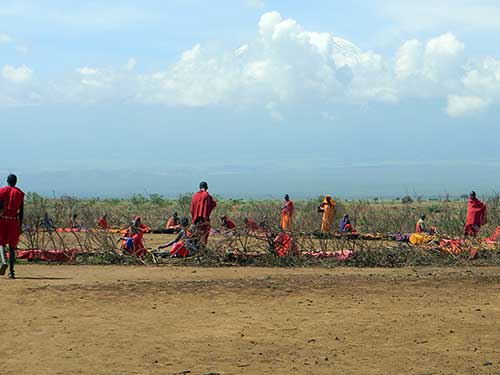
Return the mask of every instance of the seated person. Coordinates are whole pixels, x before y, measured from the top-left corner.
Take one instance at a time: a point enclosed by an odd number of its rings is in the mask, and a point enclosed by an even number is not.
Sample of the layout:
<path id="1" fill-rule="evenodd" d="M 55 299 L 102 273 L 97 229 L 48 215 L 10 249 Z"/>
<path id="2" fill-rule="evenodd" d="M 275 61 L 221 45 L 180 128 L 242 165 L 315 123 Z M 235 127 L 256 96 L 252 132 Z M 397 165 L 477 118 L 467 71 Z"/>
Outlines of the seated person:
<path id="1" fill-rule="evenodd" d="M 41 227 L 47 231 L 50 232 L 54 230 L 55 228 L 55 227 L 51 218 L 49 217 L 47 212 L 45 212 L 44 216 L 41 221 Z"/>
<path id="2" fill-rule="evenodd" d="M 416 224 L 416 233 L 423 234 L 421 233 L 432 235 L 436 233 L 436 228 L 432 227 L 428 228 L 427 227 L 425 222 L 426 216 L 425 214 L 422 214 Z"/>
<path id="3" fill-rule="evenodd" d="M 122 237 L 120 237 L 119 241 L 122 241 L 121 249 L 123 251 L 141 258 L 145 255 L 146 251 L 143 241 L 145 230 L 138 225 L 136 220 L 133 220 L 129 226 Z"/>
<path id="4" fill-rule="evenodd" d="M 249 231 L 257 231 L 261 229 L 261 228 L 253 219 L 245 218 L 244 221 L 244 223 L 246 227 Z"/>
<path id="5" fill-rule="evenodd" d="M 349 215 L 347 214 L 345 214 L 341 220 L 339 226 L 339 232 L 342 233 L 351 233 L 354 231 L 350 222 Z"/>
<path id="6" fill-rule="evenodd" d="M 179 232 L 182 228 L 180 224 L 180 220 L 177 212 L 174 212 L 174 213 L 167 221 L 165 228 L 167 231 L 167 233 L 175 233 Z"/>
<path id="7" fill-rule="evenodd" d="M 152 252 L 156 255 L 162 257 L 186 257 L 192 255 L 197 251 L 197 243 L 195 234 L 196 230 L 196 226 L 192 225 L 191 227 L 189 224 L 189 219 L 183 218 L 180 223 L 181 229 L 176 238 L 170 241 L 163 245 L 159 246 L 157 251 Z M 169 251 L 159 252 L 158 250 L 164 249 L 169 247 L 172 246 L 172 249 Z"/>
<path id="8" fill-rule="evenodd" d="M 69 224 L 69 228 L 76 229 L 81 229 L 82 227 L 78 222 L 77 218 L 78 216 L 77 214 L 73 214 L 71 219 L 70 220 Z"/>
<path id="9" fill-rule="evenodd" d="M 135 216 L 133 220 L 133 221 L 137 227 L 143 231 L 143 233 L 149 233 L 151 230 L 148 226 L 142 223 L 141 218 L 140 216 Z"/>
<path id="10" fill-rule="evenodd" d="M 102 229 L 106 230 L 110 229 L 110 228 L 107 222 L 107 214 L 104 214 L 102 217 L 98 218 L 97 223 L 99 228 Z"/>
<path id="11" fill-rule="evenodd" d="M 224 215 L 220 217 L 221 223 L 221 225 L 224 231 L 230 231 L 236 228 L 236 226 L 233 221 L 229 219 L 226 215 Z"/>

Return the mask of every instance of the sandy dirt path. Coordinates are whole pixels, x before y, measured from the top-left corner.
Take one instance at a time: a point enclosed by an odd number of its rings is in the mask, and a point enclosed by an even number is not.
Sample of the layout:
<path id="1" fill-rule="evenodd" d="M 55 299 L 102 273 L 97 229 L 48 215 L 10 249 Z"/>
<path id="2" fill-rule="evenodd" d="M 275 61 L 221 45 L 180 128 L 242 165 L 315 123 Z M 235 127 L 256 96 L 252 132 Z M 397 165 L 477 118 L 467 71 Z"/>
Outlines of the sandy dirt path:
<path id="1" fill-rule="evenodd" d="M 0 373 L 4 375 L 105 374 L 194 374 L 500 374 L 500 268 L 347 269 L 211 268 L 100 266 L 64 266 L 20 265 L 17 269 L 19 280 L 0 279 Z"/>

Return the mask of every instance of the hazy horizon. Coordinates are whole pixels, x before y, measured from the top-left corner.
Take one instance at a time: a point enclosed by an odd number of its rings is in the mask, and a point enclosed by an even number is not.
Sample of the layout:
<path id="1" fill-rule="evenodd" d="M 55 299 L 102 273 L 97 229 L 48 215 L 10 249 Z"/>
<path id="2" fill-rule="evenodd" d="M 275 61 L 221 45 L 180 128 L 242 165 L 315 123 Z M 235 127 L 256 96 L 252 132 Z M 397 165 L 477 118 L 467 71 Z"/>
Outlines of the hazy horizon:
<path id="1" fill-rule="evenodd" d="M 4 0 L 0 6 L 0 126 L 2 130 L 1 174 L 18 173 L 23 190 L 57 195 L 126 197 L 134 193 L 159 193 L 169 197 L 195 190 L 200 180 L 207 180 L 215 194 L 238 197 L 281 197 L 284 192 L 303 197 L 331 194 L 346 197 L 395 197 L 405 195 L 437 196 L 448 193 L 457 197 L 473 189 L 485 195 L 500 190 L 498 140 L 500 133 L 500 47 L 496 41 L 500 25 L 500 5 L 492 1 L 443 0 L 438 6 L 429 0 L 417 2 L 388 0 L 344 3 L 321 0 L 312 5 L 261 0 L 221 1 L 217 7 L 208 7 L 202 2 L 145 0 L 139 3 L 132 0 L 70 4 L 60 0 Z M 427 14 L 432 5 L 433 17 Z"/>

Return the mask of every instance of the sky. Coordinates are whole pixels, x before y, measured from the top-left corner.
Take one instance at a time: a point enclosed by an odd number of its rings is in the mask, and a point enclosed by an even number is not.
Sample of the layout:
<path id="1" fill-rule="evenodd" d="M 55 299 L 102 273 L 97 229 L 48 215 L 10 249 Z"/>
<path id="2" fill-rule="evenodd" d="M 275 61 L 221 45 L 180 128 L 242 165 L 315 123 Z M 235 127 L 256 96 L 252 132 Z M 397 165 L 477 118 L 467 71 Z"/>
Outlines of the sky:
<path id="1" fill-rule="evenodd" d="M 75 1 L 51 0 L 1 0 L 0 5 L 0 174 L 17 173 L 22 190 L 51 195 L 116 197 L 157 193 L 170 197 L 195 190 L 200 180 L 208 180 L 212 192 L 225 197 L 278 197 L 286 193 L 305 198 L 327 194 L 347 198 L 460 195 L 473 189 L 484 195 L 500 191 L 498 150 L 500 102 L 500 2 L 489 0 L 385 0 L 319 1 L 225 0 L 141 0 Z"/>

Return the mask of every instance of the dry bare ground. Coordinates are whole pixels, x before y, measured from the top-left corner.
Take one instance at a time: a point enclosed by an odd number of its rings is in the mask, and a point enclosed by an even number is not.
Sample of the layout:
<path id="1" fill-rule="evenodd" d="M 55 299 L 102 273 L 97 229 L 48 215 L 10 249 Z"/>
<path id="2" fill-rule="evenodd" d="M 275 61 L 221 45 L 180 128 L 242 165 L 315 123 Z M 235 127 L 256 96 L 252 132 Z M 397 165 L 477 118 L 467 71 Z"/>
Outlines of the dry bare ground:
<path id="1" fill-rule="evenodd" d="M 337 269 L 219 268 L 19 265 L 17 280 L 0 279 L 0 359 L 3 375 L 106 374 L 383 374 L 500 374 L 500 268 Z"/>

